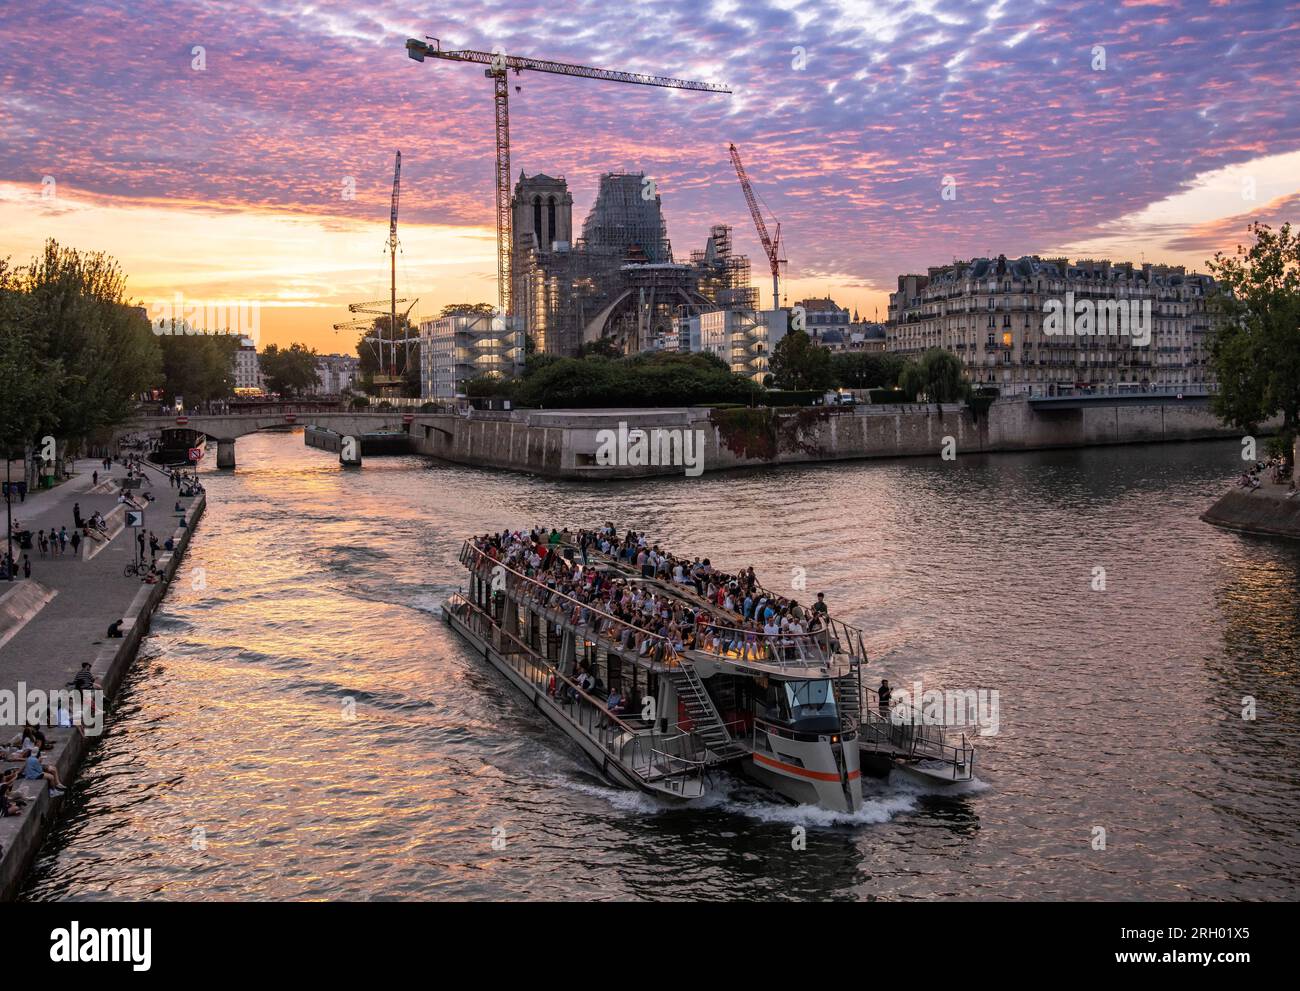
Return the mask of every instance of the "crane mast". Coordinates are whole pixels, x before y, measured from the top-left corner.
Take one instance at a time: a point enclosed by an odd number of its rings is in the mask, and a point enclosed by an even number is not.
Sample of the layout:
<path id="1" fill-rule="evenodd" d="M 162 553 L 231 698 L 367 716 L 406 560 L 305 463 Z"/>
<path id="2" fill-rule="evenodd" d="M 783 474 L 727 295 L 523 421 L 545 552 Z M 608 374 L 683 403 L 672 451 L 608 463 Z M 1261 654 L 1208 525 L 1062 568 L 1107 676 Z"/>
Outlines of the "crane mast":
<path id="1" fill-rule="evenodd" d="M 401 154 L 399 149 L 396 153 L 390 216 L 390 229 L 388 246 L 390 255 L 390 316 L 391 360 L 389 367 L 390 376 L 396 376 L 397 331 L 396 326 L 396 276 L 395 263 L 397 247 L 397 226 L 400 184 Z M 381 332 L 380 356 L 381 371 L 384 366 L 382 336 Z"/>
<path id="2" fill-rule="evenodd" d="M 512 303 L 512 257 L 513 245 L 510 188 L 511 177 L 508 92 L 508 74 L 532 71 L 654 87 L 729 94 L 730 90 L 723 85 L 605 69 L 568 63 L 473 50 L 443 50 L 437 37 L 426 40 L 408 39 L 406 45 L 408 57 L 419 62 L 431 57 L 449 61 L 466 62 L 485 65 L 484 75 L 494 81 L 496 158 L 496 197 L 498 302 L 502 317 L 510 315 Z"/>
<path id="3" fill-rule="evenodd" d="M 779 292 L 780 268 L 786 262 L 781 256 L 780 226 L 777 222 L 775 238 L 771 237 L 737 148 L 734 144 L 729 144 L 729 151 L 731 160 L 741 184 L 746 201 L 765 253 L 769 260 L 773 283 L 773 309 L 780 309 Z"/>

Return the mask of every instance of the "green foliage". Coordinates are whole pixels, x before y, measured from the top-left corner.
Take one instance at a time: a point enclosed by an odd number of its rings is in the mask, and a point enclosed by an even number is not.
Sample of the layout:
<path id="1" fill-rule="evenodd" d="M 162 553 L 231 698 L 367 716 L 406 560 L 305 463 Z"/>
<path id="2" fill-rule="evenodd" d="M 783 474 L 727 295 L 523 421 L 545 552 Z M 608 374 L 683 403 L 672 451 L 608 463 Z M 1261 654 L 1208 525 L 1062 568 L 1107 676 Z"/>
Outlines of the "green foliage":
<path id="1" fill-rule="evenodd" d="M 1286 222 L 1277 233 L 1264 223 L 1250 226 L 1256 243 L 1228 258 L 1219 252 L 1207 265 L 1218 282 L 1218 290 L 1209 302 L 1219 319 L 1210 340 L 1210 363 L 1219 383 L 1219 392 L 1211 397 L 1211 408 L 1224 422 L 1246 431 L 1281 412 L 1284 431 L 1294 431 L 1300 424 L 1300 237 Z"/>
<path id="2" fill-rule="evenodd" d="M 130 417 L 136 396 L 159 383 L 161 367 L 160 347 L 145 315 L 125 300 L 125 279 L 116 261 L 101 253 L 81 253 L 50 240 L 31 264 L 16 270 L 0 263 L 0 324 L 4 339 L 0 347 L 0 385 L 4 393 L 0 429 L 7 438 L 32 440 L 45 434 L 77 440 Z"/>
<path id="3" fill-rule="evenodd" d="M 580 345 L 578 350 L 577 357 L 582 358 L 594 356 L 610 358 L 617 358 L 622 357 L 623 353 L 612 339 L 608 337 L 602 337 L 597 340 Z"/>
<path id="4" fill-rule="evenodd" d="M 831 361 L 838 386 L 849 389 L 868 389 L 895 386 L 906 362 L 900 355 L 883 352 L 839 352 L 831 355 Z"/>
<path id="5" fill-rule="evenodd" d="M 541 355 L 529 356 L 524 377 L 515 389 L 518 405 L 529 407 L 567 408 L 688 406 L 703 403 L 750 403 L 759 390 L 753 382 L 729 371 L 713 355 L 658 353 L 612 359 L 604 357 L 563 358 Z"/>
<path id="6" fill-rule="evenodd" d="M 782 389 L 805 389 L 824 390 L 836 385 L 836 375 L 829 350 L 812 342 L 807 332 L 796 330 L 788 333 L 778 342 L 771 355 L 770 363 L 775 385 Z"/>
<path id="7" fill-rule="evenodd" d="M 42 423 L 53 422 L 58 398 L 55 386 L 61 375 L 58 359 L 50 360 L 41 351 L 39 335 L 30 314 L 30 298 L 19 289 L 14 273 L 5 260 L 0 260 L 0 440 L 7 450 L 16 443 L 30 441 L 37 436 Z"/>
<path id="8" fill-rule="evenodd" d="M 351 403 L 352 408 L 357 409 L 363 409 L 368 407 L 370 403 L 369 397 L 363 396 L 355 396 Z"/>
<path id="9" fill-rule="evenodd" d="M 516 388 L 516 381 L 511 379 L 505 379 L 495 376 L 484 375 L 476 377 L 467 381 L 464 386 L 466 396 L 472 398 L 500 397 L 511 398 Z"/>
<path id="10" fill-rule="evenodd" d="M 466 303 L 445 304 L 440 313 L 440 317 L 463 315 L 492 315 L 496 312 L 493 304 L 483 303 L 470 304 Z"/>
<path id="11" fill-rule="evenodd" d="M 872 405 L 886 404 L 901 404 L 909 402 L 908 394 L 900 389 L 872 389 L 867 392 L 869 401 Z"/>
<path id="12" fill-rule="evenodd" d="M 812 406 L 824 398 L 826 390 L 808 389 L 806 390 L 767 390 L 762 397 L 762 402 L 767 405 L 773 407 L 789 406 L 802 407 Z"/>
<path id="13" fill-rule="evenodd" d="M 909 399 L 924 396 L 926 401 L 937 403 L 953 403 L 969 396 L 970 385 L 962 379 L 962 365 L 960 359 L 952 352 L 939 348 L 932 348 L 923 353 L 919 361 L 906 363 L 898 375 L 898 387 Z"/>
<path id="14" fill-rule="evenodd" d="M 268 345 L 259 356 L 259 363 L 269 391 L 288 397 L 295 396 L 319 381 L 316 365 L 316 352 L 299 343 L 294 343 L 284 350 L 275 345 Z"/>
<path id="15" fill-rule="evenodd" d="M 239 338 L 232 335 L 198 335 L 164 334 L 159 339 L 162 363 L 164 397 L 170 400 L 179 395 L 190 405 L 227 397 L 233 393 L 234 386 L 233 367 L 234 356 L 239 346 Z"/>

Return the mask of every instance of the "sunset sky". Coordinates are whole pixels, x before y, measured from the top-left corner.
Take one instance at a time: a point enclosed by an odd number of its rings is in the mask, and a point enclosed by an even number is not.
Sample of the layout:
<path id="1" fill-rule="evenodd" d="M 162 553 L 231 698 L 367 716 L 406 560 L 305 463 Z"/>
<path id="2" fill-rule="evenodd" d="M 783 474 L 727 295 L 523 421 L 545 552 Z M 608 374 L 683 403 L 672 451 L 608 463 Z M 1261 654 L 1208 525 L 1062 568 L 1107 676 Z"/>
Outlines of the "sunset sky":
<path id="1" fill-rule="evenodd" d="M 766 265 L 726 150 L 735 141 L 770 214 L 781 221 L 789 264 L 789 300 L 823 294 L 881 317 L 897 275 L 972 255 L 1044 253 L 1177 263 L 1204 270 L 1205 259 L 1244 240 L 1249 221 L 1300 220 L 1300 4 L 1246 0 L 968 3 L 964 0 L 774 0 L 770 2 L 558 0 L 542 3 L 323 2 L 6 0 L 0 14 L 0 254 L 24 263 L 47 237 L 119 258 L 137 300 L 256 301 L 262 344 L 301 340 L 322 351 L 351 351 L 355 338 L 331 330 L 350 302 L 387 297 L 386 237 L 394 151 L 403 157 L 398 288 L 426 316 L 449 302 L 495 302 L 492 88 L 479 66 L 407 59 L 405 38 L 438 36 L 444 48 L 472 48 L 729 84 L 731 97 L 528 73 L 511 79 L 512 171 L 566 176 L 578 228 L 604 171 L 643 171 L 657 182 L 676 256 L 701 246 L 711 223 L 732 223 L 766 300 Z M 956 199 L 941 197 L 945 175 L 955 179 Z"/>

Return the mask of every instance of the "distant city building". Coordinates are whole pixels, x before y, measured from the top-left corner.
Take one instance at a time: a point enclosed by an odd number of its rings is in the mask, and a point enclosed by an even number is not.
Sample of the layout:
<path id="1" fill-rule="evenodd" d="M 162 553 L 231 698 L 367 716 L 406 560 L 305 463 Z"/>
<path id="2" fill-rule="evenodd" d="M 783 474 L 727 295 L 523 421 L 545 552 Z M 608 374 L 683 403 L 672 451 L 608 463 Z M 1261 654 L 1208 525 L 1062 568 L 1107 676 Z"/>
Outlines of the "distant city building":
<path id="1" fill-rule="evenodd" d="M 249 338 L 241 338 L 233 359 L 233 376 L 236 395 L 246 395 L 259 394 L 265 392 L 264 381 L 259 362 L 255 342 Z"/>
<path id="2" fill-rule="evenodd" d="M 479 377 L 511 377 L 522 371 L 524 352 L 523 331 L 509 328 L 514 323 L 487 313 L 448 316 L 424 321 L 419 324 L 422 399 L 449 400 L 465 396 L 466 382 Z"/>
<path id="3" fill-rule="evenodd" d="M 786 309 L 761 311 L 734 308 L 710 310 L 678 319 L 678 350 L 712 353 L 721 359 L 731 371 L 745 376 L 760 384 L 769 372 L 771 351 L 787 332 L 789 313 Z"/>
<path id="4" fill-rule="evenodd" d="M 850 323 L 850 314 L 848 309 L 839 307 L 831 298 L 827 297 L 801 300 L 794 305 L 803 308 L 805 320 L 805 332 L 815 340 L 828 331 L 835 330 L 846 334 Z"/>
<path id="5" fill-rule="evenodd" d="M 649 178 L 640 173 L 608 173 L 601 176 L 598 193 L 574 243 L 571 198 L 564 179 L 541 174 L 528 176 L 521 172 L 512 198 L 513 236 L 512 316 L 532 338 L 539 352 L 573 356 L 581 346 L 606 338 L 624 353 L 674 348 L 679 338 L 678 318 L 711 309 L 754 309 L 757 293 L 749 285 L 749 258 L 732 253 L 731 227 L 714 225 L 703 249 L 691 252 L 690 262 L 675 262 L 660 199 Z"/>
<path id="6" fill-rule="evenodd" d="M 1213 384 L 1206 341 L 1211 327 L 1207 298 L 1215 283 L 1208 276 L 1186 273 L 1183 267 L 1029 256 L 1013 259 L 1002 256 L 930 268 L 926 275 L 900 275 L 896 292 L 890 294 L 887 349 L 913 357 L 932 347 L 953 351 L 962 361 L 965 376 L 973 383 L 997 386 L 1004 393 L 1050 394 L 1075 388 L 1138 389 L 1146 385 L 1204 387 Z M 1130 333 L 1113 333 L 1120 320 Z"/>
<path id="7" fill-rule="evenodd" d="M 337 396 L 349 393 L 359 377 L 359 357 L 352 355 L 331 354 L 318 356 L 316 361 L 318 378 L 317 384 L 307 390 L 309 394 Z"/>

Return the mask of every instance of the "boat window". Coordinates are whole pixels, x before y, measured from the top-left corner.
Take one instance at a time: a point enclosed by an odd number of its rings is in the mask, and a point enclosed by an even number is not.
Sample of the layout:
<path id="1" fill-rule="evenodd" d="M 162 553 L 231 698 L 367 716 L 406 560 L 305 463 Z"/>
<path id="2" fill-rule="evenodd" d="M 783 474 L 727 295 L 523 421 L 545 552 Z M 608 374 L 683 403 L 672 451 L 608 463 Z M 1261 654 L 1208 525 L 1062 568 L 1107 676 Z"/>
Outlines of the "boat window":
<path id="1" fill-rule="evenodd" d="M 815 681 L 791 681 L 784 684 L 791 717 L 796 721 L 811 716 L 834 715 L 836 707 L 831 680 L 817 680 Z"/>

